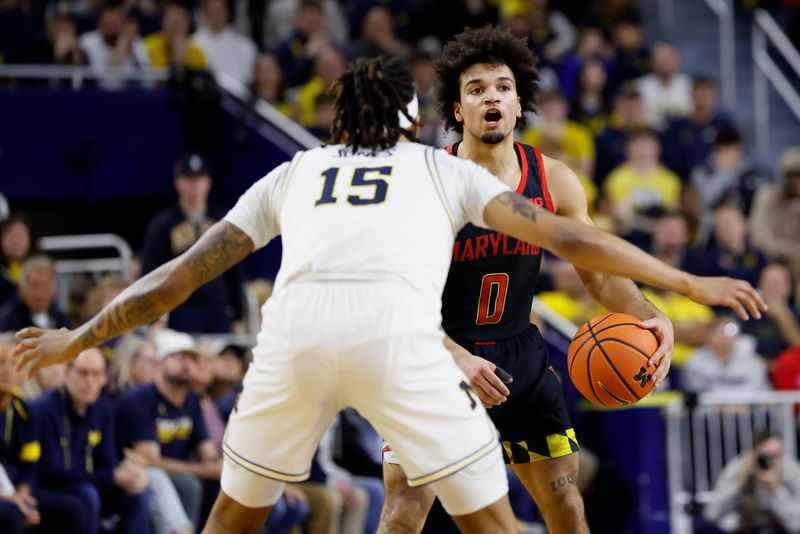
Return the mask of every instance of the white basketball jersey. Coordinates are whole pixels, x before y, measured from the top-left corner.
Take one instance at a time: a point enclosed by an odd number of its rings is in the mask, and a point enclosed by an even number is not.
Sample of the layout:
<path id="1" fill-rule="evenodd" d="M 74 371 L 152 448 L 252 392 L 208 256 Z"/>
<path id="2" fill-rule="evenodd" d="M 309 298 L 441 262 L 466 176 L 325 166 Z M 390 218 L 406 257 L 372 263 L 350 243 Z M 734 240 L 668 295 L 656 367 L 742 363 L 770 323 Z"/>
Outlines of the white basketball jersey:
<path id="1" fill-rule="evenodd" d="M 402 142 L 389 149 L 373 153 L 368 149 L 354 151 L 342 145 L 333 145 L 300 152 L 289 162 L 282 164 L 252 186 L 224 218 L 246 233 L 258 249 L 280 234 L 283 240 L 283 257 L 275 287 L 276 291 L 298 279 L 344 280 L 403 279 L 430 298 L 438 307 L 450 262 L 455 235 L 467 222 L 484 227 L 483 213 L 486 203 L 509 188 L 479 165 L 451 156 L 444 151 L 415 143 Z"/>

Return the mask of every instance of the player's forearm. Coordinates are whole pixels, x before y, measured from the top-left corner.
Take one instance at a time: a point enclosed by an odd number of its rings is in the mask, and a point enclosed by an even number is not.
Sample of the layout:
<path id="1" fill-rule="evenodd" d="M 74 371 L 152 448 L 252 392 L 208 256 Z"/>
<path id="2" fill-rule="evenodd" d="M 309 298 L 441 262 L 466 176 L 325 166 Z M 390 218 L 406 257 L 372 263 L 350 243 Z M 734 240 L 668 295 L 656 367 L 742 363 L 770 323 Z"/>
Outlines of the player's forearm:
<path id="1" fill-rule="evenodd" d="M 445 335 L 445 339 L 444 342 L 445 346 L 451 354 L 454 360 L 457 364 L 465 358 L 471 355 L 468 351 L 453 340 L 449 336 Z"/>
<path id="2" fill-rule="evenodd" d="M 191 292 L 170 281 L 175 277 L 174 271 L 179 268 L 176 259 L 160 267 L 142 278 L 127 288 L 93 318 L 75 331 L 71 347 L 76 354 L 99 345 L 105 341 L 145 324 L 153 322 L 185 301 Z"/>
<path id="3" fill-rule="evenodd" d="M 521 196 L 510 193 L 503 193 L 490 202 L 485 211 L 485 219 L 488 225 L 494 229 L 530 243 L 545 247 L 577 267 L 587 270 L 600 272 L 640 281 L 646 284 L 684 294 L 689 292 L 693 277 L 660 261 L 624 240 L 583 223 L 556 216 L 538 208 Z"/>
<path id="4" fill-rule="evenodd" d="M 644 320 L 663 315 L 641 292 L 631 280 L 616 276 L 599 274 L 592 277 L 592 281 L 586 284 L 587 290 L 597 302 L 609 310 L 624 312 Z"/>

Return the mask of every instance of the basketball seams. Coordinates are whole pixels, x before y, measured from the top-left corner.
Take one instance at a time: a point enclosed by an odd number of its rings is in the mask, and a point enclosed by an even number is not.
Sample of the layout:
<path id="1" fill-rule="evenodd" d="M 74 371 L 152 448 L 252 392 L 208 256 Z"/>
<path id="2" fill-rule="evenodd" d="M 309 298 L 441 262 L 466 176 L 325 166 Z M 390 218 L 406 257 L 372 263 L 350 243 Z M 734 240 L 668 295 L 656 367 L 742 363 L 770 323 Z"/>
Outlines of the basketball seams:
<path id="1" fill-rule="evenodd" d="M 601 341 L 612 341 L 620 343 L 634 350 L 640 354 L 647 362 L 652 355 L 648 355 L 643 351 L 634 345 L 627 341 L 617 338 L 605 338 Z"/>
<path id="2" fill-rule="evenodd" d="M 625 326 L 638 326 L 638 323 L 619 323 L 609 326 L 595 332 L 595 334 L 600 334 L 608 330 L 616 327 Z M 592 336 L 582 342 L 580 346 L 576 349 L 575 353 L 579 352 L 590 340 L 591 342 Z M 581 337 L 590 330 L 588 328 L 586 331 L 576 338 L 573 338 L 573 342 Z M 588 325 L 588 323 L 585 324 Z"/>
<path id="3" fill-rule="evenodd" d="M 601 323 L 610 317 L 615 314 L 613 312 L 609 312 L 604 316 L 596 323 L 593 325 L 596 327 Z M 582 333 L 573 337 L 573 341 L 575 341 L 579 339 L 585 335 L 588 331 L 588 329 Z M 584 326 L 589 326 L 587 325 L 591 322 L 590 321 L 586 323 L 585 322 Z"/>
<path id="4" fill-rule="evenodd" d="M 591 370 L 590 359 L 593 352 L 595 348 L 598 348 L 596 343 L 589 351 L 586 358 L 586 363 L 588 382 L 590 386 L 593 395 L 596 401 L 600 404 L 604 404 L 600 399 L 596 392 L 591 374 Z"/>
<path id="5" fill-rule="evenodd" d="M 605 351 L 602 346 L 602 341 L 597 338 L 590 324 L 589 329 L 591 334 L 595 341 L 595 346 L 598 347 L 608 363 L 611 368 L 618 377 L 628 391 L 638 400 L 640 398 L 627 382 L 618 370 L 617 370 L 612 361 Z"/>

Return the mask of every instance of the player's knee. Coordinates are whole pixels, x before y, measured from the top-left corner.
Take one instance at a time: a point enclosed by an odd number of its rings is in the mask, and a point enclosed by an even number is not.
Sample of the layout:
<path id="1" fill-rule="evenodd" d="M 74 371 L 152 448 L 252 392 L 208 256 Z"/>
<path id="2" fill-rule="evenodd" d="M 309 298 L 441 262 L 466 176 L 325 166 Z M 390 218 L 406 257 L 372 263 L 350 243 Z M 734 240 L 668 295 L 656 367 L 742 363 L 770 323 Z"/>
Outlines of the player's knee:
<path id="1" fill-rule="evenodd" d="M 582 496 L 576 485 L 572 484 L 555 493 L 554 498 L 553 505 L 560 517 L 583 517 L 584 513 L 584 505 Z"/>

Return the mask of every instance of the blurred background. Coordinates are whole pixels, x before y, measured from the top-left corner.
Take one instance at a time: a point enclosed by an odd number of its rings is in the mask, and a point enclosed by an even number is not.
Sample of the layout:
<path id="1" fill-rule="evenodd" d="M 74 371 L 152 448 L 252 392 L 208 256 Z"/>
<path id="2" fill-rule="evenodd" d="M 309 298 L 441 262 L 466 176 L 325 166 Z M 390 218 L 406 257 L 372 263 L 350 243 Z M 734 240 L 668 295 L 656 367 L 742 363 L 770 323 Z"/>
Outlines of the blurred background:
<path id="1" fill-rule="evenodd" d="M 645 294 L 674 322 L 676 346 L 669 382 L 633 408 L 603 412 L 584 401 L 566 379 L 564 383 L 584 458 L 582 482 L 590 527 L 599 533 L 800 532 L 800 468 L 797 443 L 800 379 L 800 0 L 405 0 L 0 0 L 0 333 L 33 324 L 50 327 L 80 325 L 138 277 L 189 248 L 258 179 L 299 150 L 325 141 L 333 116 L 329 86 L 353 59 L 388 54 L 405 57 L 417 85 L 422 123 L 420 142 L 442 147 L 458 139 L 441 127 L 433 103 L 434 63 L 446 41 L 464 28 L 499 24 L 525 40 L 540 59 L 543 92 L 537 112 L 517 137 L 571 166 L 582 180 L 594 221 L 675 266 L 697 274 L 741 277 L 758 287 L 771 309 L 762 320 L 745 322 L 674 294 L 645 287 Z M 102 347 L 108 363 L 93 399 L 123 399 L 128 388 L 156 382 L 173 355 L 185 352 L 197 360 L 185 370 L 199 399 L 208 440 L 218 444 L 240 385 L 259 324 L 259 308 L 270 295 L 281 252 L 279 240 L 205 287 L 162 322 Z M 373 532 L 382 501 L 379 437 L 357 413 L 343 413 L 319 450 L 313 480 L 288 493 L 268 532 Z M 552 363 L 563 371 L 567 345 L 577 326 L 603 311 L 593 302 L 570 265 L 548 255 L 531 318 L 546 332 Z M 168 502 L 155 488 L 159 474 L 151 474 L 149 523 L 154 532 L 188 532 L 199 528 L 217 489 L 213 469 L 189 483 L 174 480 L 184 523 L 159 520 L 152 502 Z M 70 369 L 49 372 L 21 384 L 14 394 L 29 402 L 70 385 Z M 523 488 L 511 483 L 515 511 L 525 532 L 543 532 L 542 521 Z M 105 502 L 93 513 L 100 531 L 125 531 L 130 509 Z M 190 445 L 176 459 L 205 466 L 198 441 L 178 436 Z M 31 482 L 56 494 L 65 490 L 41 469 Z M 112 431 L 114 470 L 126 462 L 119 430 Z M 453 527 L 434 513 L 427 532 L 449 532 Z M 124 424 L 129 416 L 118 402 L 107 417 Z M 6 453 L 14 440 L 7 436 L 0 460 L 6 471 L 14 471 Z M 44 520 L 35 530 L 55 533 L 65 525 Z M 13 497 L 15 480 L 5 489 L 0 475 L 0 503 Z"/>

